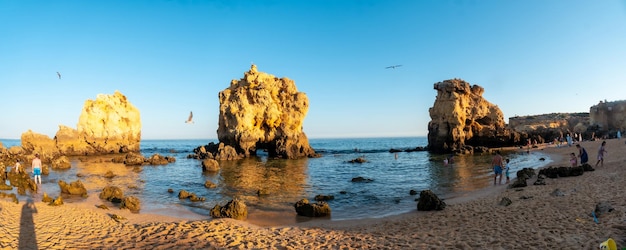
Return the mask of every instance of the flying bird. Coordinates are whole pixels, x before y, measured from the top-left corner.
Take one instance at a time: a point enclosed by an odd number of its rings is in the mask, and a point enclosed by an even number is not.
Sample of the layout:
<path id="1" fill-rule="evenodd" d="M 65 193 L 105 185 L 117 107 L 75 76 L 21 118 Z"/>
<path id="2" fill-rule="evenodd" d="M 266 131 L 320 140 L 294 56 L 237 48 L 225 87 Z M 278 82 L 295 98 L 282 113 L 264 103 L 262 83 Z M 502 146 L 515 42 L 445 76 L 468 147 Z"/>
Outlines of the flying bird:
<path id="1" fill-rule="evenodd" d="M 61 79 L 61 74 L 58 72 L 56 72 L 59 79 Z"/>
<path id="2" fill-rule="evenodd" d="M 400 67 L 403 65 L 392 65 L 394 66 L 389 66 L 384 69 L 395 69 L 396 67 Z"/>
<path id="3" fill-rule="evenodd" d="M 193 118 L 193 114 L 191 111 L 190 114 L 188 118 L 185 122 L 186 123 L 194 123 L 192 119 Z"/>

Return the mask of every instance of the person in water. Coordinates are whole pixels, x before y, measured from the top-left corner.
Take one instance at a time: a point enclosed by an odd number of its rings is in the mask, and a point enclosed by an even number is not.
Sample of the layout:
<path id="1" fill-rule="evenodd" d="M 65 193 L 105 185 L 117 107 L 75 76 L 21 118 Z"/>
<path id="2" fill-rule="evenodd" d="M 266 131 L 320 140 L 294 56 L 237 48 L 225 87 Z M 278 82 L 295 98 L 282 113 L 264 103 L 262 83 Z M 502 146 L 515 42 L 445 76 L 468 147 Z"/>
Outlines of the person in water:
<path id="1" fill-rule="evenodd" d="M 41 175 L 42 163 L 39 157 L 39 154 L 35 154 L 35 158 L 32 161 L 32 172 L 34 176 L 35 182 L 35 184 L 41 184 Z"/>
<path id="2" fill-rule="evenodd" d="M 494 172 L 494 185 L 496 185 L 496 180 L 499 176 L 499 182 L 497 183 L 501 184 L 502 178 L 503 166 L 503 162 L 501 154 L 500 156 L 500 151 L 498 150 L 492 161 L 492 164 Z"/>

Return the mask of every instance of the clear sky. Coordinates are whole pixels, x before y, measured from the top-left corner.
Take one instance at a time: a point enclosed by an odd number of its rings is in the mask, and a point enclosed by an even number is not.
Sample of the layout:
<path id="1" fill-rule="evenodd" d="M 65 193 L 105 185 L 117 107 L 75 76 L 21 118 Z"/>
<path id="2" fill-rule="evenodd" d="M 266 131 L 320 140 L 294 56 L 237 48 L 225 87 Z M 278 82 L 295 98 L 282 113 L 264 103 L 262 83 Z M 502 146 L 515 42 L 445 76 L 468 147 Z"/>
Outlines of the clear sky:
<path id="1" fill-rule="evenodd" d="M 142 139 L 217 139 L 219 107 L 218 93 L 228 87 L 231 80 L 241 78 L 252 62 L 263 72 L 293 79 L 299 91 L 308 94 L 310 106 L 303 128 L 309 138 L 354 137 L 426 136 L 430 119 L 428 111 L 435 99 L 434 83 L 448 79 L 457 78 L 485 87 L 484 97 L 501 108 L 508 124 L 508 117 L 559 112 L 586 112 L 601 100 L 613 101 L 626 99 L 626 1 L 593 1 L 559 0 L 501 1 L 480 0 L 430 1 L 403 0 L 219 1 L 68 1 L 0 0 L 0 138 L 17 139 L 29 129 L 53 137 L 61 124 L 75 128 L 84 102 L 101 94 L 112 94 L 118 89 L 141 111 Z M 193 110 L 195 124 L 184 124 L 189 112 Z M 391 65 L 403 65 L 394 69 L 384 69 Z"/>

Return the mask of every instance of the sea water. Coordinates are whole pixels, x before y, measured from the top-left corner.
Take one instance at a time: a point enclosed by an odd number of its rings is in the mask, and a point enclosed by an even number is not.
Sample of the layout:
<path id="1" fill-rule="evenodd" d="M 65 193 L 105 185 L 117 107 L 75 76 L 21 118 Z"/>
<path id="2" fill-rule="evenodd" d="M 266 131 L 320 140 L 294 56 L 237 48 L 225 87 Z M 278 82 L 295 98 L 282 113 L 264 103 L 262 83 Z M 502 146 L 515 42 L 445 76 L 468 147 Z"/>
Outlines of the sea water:
<path id="1" fill-rule="evenodd" d="M 256 157 L 241 160 L 220 162 L 220 171 L 215 173 L 202 172 L 201 160 L 188 158 L 195 148 L 217 140 L 141 140 L 141 153 L 146 157 L 156 154 L 175 157 L 176 161 L 167 165 L 152 166 L 146 165 L 140 168 L 129 167 L 110 161 L 111 156 L 71 157 L 71 168 L 67 170 L 51 170 L 49 176 L 43 176 L 42 190 L 52 197 L 59 196 L 58 180 L 69 182 L 81 180 L 91 195 L 97 195 L 106 185 L 114 185 L 123 189 L 126 195 L 131 195 L 141 199 L 141 213 L 151 213 L 167 215 L 182 216 L 191 212 L 196 215 L 208 216 L 211 208 L 218 204 L 223 205 L 234 197 L 242 200 L 253 210 L 294 213 L 293 204 L 304 198 L 313 202 L 316 195 L 333 195 L 334 199 L 327 201 L 332 211 L 331 220 L 377 218 L 415 210 L 419 195 L 411 195 L 409 191 L 431 190 L 441 198 L 445 199 L 493 185 L 492 154 L 454 156 L 453 164 L 445 164 L 443 160 L 449 156 L 420 151 L 391 153 L 391 149 L 406 150 L 427 145 L 427 137 L 397 138 L 309 139 L 310 146 L 322 157 L 291 160 L 268 159 L 266 152 L 259 150 Z M 522 150 L 503 152 L 504 157 L 510 159 L 511 177 L 515 176 L 516 171 L 526 167 L 537 168 L 545 166 L 551 162 L 549 156 L 539 151 L 527 153 Z M 207 199 L 202 202 L 192 202 L 187 199 L 178 199 L 179 190 L 185 190 Z M 5 147 L 20 146 L 20 140 L 1 140 Z M 83 198 L 63 196 L 65 202 L 79 202 Z M 203 185 L 207 180 L 215 183 L 218 187 L 209 189 Z M 358 176 L 372 181 L 362 182 L 352 182 Z M 107 171 L 112 171 L 116 176 L 112 178 L 103 177 Z M 365 159 L 365 163 L 349 163 L 359 157 Z M 30 164 L 26 163 L 26 168 L 30 171 Z M 258 195 L 261 189 L 266 195 Z"/>

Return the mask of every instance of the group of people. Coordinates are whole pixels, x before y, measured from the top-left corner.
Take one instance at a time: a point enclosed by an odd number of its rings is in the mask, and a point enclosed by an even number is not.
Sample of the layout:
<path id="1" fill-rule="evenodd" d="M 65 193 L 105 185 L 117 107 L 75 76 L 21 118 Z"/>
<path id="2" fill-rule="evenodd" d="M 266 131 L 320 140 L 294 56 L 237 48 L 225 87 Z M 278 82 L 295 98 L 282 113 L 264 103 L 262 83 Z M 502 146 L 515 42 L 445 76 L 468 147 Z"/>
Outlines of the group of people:
<path id="1" fill-rule="evenodd" d="M 42 164 L 39 154 L 35 154 L 35 158 L 33 159 L 31 164 L 32 168 L 32 172 L 34 176 L 34 180 L 36 184 L 41 184 L 41 180 Z M 20 161 L 18 159 L 15 164 L 14 168 L 16 173 L 20 173 L 24 171 L 22 168 Z M 7 166 L 5 169 L 5 180 L 9 179 L 8 178 L 8 173 L 12 172 L 11 171 L 11 166 Z"/>
<path id="2" fill-rule="evenodd" d="M 570 162 L 572 167 L 574 167 L 578 166 L 578 164 L 577 159 L 580 158 L 580 163 L 581 165 L 588 164 L 588 155 L 586 150 L 579 143 L 575 146 L 578 148 L 579 152 L 577 157 L 575 153 L 571 153 L 570 156 Z M 596 168 L 599 164 L 602 168 L 603 167 L 603 163 L 606 152 L 607 154 L 606 147 L 606 141 L 603 141 L 600 146 L 598 150 L 597 162 L 596 162 L 595 166 Z"/>
<path id="3" fill-rule="evenodd" d="M 510 179 L 509 175 L 509 171 L 511 168 L 509 165 L 510 159 L 504 160 L 500 154 L 499 149 L 490 164 L 493 166 L 493 171 L 495 174 L 493 177 L 493 185 L 502 184 L 502 174 L 504 173 L 506 177 L 506 183 L 509 183 Z M 575 152 L 570 154 L 570 163 L 572 167 L 578 167 L 578 158 L 580 158 L 580 165 L 588 164 L 589 160 L 589 155 L 587 154 L 587 150 L 578 144 L 576 144 L 576 148 L 578 148 L 578 156 Z M 604 164 L 604 157 L 607 152 L 606 149 L 606 141 L 603 141 L 598 150 L 598 160 L 595 166 L 598 167 L 598 165 L 603 168 Z M 498 177 L 500 178 L 498 181 Z"/>
<path id="4" fill-rule="evenodd" d="M 510 179 L 509 171 L 510 169 L 509 162 L 510 164 L 510 159 L 504 160 L 502 156 L 500 155 L 500 151 L 498 150 L 492 161 L 493 170 L 495 174 L 494 177 L 494 186 L 497 183 L 501 184 L 502 180 L 502 175 L 504 171 L 506 178 L 506 183 L 509 183 Z M 579 151 L 577 156 L 574 152 L 570 154 L 570 162 L 572 167 L 578 167 L 578 158 L 580 158 L 580 165 L 588 164 L 588 155 L 586 150 L 579 144 L 575 144 Z M 603 141 L 598 151 L 597 161 L 595 167 L 599 166 L 603 167 L 604 158 L 607 152 L 606 147 L 606 141 Z"/>

